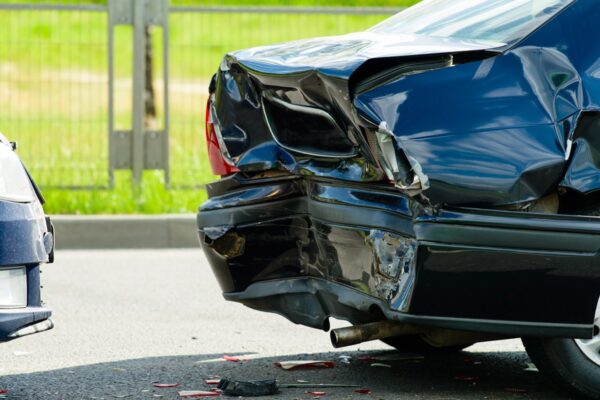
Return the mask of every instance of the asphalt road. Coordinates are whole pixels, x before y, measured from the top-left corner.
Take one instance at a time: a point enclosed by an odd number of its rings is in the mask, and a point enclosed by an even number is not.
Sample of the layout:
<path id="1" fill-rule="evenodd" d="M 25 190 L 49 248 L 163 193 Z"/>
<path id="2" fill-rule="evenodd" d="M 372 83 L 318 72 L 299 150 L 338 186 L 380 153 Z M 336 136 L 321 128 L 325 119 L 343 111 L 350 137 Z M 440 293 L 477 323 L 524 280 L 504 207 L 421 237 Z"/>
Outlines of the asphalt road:
<path id="1" fill-rule="evenodd" d="M 394 354 L 390 348 L 377 342 L 334 352 L 326 333 L 292 324 L 279 316 L 254 311 L 237 304 L 225 302 L 200 250 L 154 251 L 64 251 L 57 254 L 56 263 L 45 267 L 43 272 L 44 298 L 53 309 L 56 326 L 54 330 L 0 345 L 0 389 L 8 389 L 11 399 L 76 399 L 151 398 L 178 399 L 177 390 L 210 389 L 203 381 L 213 375 L 235 379 L 277 379 L 281 382 L 293 383 L 299 380 L 317 383 L 357 384 L 372 391 L 371 396 L 352 393 L 354 389 L 326 389 L 325 399 L 563 399 L 566 395 L 556 391 L 541 374 L 525 370 L 529 361 L 519 341 L 507 341 L 476 345 L 457 355 L 405 361 L 385 361 L 390 367 L 374 367 L 358 357 Z M 337 361 L 335 368 L 324 370 L 282 371 L 273 365 L 277 360 L 313 359 Z M 273 399 L 307 399 L 313 397 L 304 389 L 285 389 Z M 153 382 L 182 384 L 178 389 L 156 389 Z M 224 361 L 223 355 L 240 356 L 248 360 L 241 362 Z M 353 357 L 349 365 L 340 361 L 342 354 Z"/>

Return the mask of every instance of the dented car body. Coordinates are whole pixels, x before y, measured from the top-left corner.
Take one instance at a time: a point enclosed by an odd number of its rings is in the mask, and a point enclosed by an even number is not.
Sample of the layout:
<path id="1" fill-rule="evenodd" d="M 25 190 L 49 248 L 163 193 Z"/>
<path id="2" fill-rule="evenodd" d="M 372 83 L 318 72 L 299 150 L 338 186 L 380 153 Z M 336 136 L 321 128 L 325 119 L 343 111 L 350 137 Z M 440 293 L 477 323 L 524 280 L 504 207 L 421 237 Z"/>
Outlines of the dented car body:
<path id="1" fill-rule="evenodd" d="M 213 169 L 224 178 L 208 186 L 209 198 L 198 214 L 201 244 L 227 298 L 260 310 L 276 312 L 297 323 L 328 330 L 328 317 L 343 318 L 356 325 L 384 321 L 467 332 L 479 332 L 508 337 L 555 337 L 588 340 L 598 333 L 596 310 L 600 294 L 600 220 L 592 216 L 600 207 L 600 47 L 599 32 L 600 5 L 595 0 L 488 0 L 464 1 L 430 0 L 405 11 L 366 32 L 243 50 L 226 56 L 211 85 L 207 117 L 207 138 Z"/>

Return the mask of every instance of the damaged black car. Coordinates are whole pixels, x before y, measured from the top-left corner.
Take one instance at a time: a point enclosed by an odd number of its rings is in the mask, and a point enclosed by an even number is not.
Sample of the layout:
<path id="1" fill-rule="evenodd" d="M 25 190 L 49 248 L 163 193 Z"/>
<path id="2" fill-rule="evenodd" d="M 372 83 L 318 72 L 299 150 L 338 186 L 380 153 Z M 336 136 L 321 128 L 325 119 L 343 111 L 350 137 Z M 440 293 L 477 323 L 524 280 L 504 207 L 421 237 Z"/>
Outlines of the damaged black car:
<path id="1" fill-rule="evenodd" d="M 600 398 L 600 40 L 600 1 L 590 0 L 426 0 L 364 32 L 256 48 L 227 54 L 211 84 L 206 119 L 208 153 L 214 173 L 222 179 L 208 186 L 209 200 L 200 207 L 198 222 L 201 245 L 227 299 L 287 317 L 292 322 L 328 331 L 330 316 L 349 321 L 353 326 L 331 331 L 332 343 L 338 347 L 378 339 L 405 351 L 430 352 L 460 349 L 480 341 L 520 337 L 537 367 L 564 386 L 592 398 Z"/>

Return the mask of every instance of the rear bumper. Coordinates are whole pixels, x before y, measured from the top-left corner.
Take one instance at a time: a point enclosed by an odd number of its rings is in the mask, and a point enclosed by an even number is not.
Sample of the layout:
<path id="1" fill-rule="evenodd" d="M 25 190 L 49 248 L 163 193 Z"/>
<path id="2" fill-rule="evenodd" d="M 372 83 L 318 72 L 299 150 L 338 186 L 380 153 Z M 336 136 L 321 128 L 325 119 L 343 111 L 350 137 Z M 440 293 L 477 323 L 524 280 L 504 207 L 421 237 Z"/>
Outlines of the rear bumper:
<path id="1" fill-rule="evenodd" d="M 477 210 L 444 210 L 430 216 L 415 202 L 399 194 L 374 187 L 348 186 L 310 179 L 267 181 L 250 187 L 225 181 L 209 187 L 211 199 L 201 207 L 198 218 L 201 243 L 227 299 L 241 302 L 253 308 L 280 313 L 296 323 L 322 328 L 327 317 L 331 316 L 361 323 L 387 318 L 426 325 L 520 336 L 586 337 L 591 336 L 595 308 L 600 296 L 600 220 L 589 218 Z"/>

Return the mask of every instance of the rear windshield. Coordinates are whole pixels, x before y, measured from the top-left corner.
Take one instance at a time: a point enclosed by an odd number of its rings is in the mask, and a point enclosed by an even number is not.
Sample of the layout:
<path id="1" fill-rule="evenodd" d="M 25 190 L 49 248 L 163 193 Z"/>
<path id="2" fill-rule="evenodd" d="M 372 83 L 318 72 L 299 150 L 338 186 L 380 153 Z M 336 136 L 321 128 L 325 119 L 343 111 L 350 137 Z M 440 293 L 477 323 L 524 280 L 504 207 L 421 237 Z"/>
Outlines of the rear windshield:
<path id="1" fill-rule="evenodd" d="M 575 0 L 423 0 L 422 2 L 388 19 L 371 29 L 371 32 L 411 34 L 428 36 L 487 41 L 505 44 L 509 44 L 521 39 L 529 34 Z"/>

